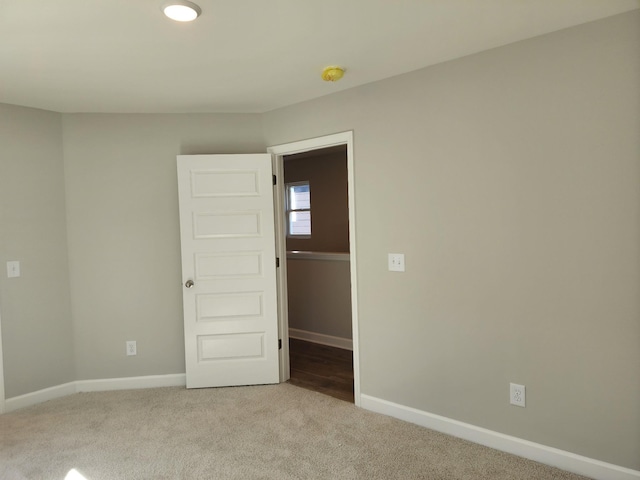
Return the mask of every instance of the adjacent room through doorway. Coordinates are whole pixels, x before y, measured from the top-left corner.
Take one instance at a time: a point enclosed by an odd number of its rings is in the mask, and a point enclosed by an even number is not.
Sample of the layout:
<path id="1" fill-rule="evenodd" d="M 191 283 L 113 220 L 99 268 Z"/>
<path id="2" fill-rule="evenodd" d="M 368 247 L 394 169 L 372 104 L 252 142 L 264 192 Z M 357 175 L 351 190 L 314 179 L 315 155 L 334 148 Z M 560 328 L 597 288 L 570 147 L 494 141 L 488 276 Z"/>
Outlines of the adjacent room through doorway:
<path id="1" fill-rule="evenodd" d="M 287 285 L 289 332 L 290 383 L 348 401 L 354 402 L 352 314 L 351 299 L 347 155 L 346 144 L 284 156 L 285 207 L 287 260 Z"/>

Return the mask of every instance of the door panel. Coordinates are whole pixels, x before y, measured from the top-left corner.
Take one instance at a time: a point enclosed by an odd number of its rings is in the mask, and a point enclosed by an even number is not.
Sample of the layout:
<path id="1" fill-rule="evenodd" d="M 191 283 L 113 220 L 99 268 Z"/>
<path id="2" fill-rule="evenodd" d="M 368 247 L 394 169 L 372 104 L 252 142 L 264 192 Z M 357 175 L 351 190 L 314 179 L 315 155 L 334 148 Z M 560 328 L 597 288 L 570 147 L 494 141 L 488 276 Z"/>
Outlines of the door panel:
<path id="1" fill-rule="evenodd" d="M 251 155 L 206 155 L 178 156 L 178 183 L 179 191 L 186 368 L 188 388 L 275 383 L 279 382 L 279 374 L 274 222 L 271 158 L 268 154 Z M 186 287 L 190 279 L 194 286 Z"/>

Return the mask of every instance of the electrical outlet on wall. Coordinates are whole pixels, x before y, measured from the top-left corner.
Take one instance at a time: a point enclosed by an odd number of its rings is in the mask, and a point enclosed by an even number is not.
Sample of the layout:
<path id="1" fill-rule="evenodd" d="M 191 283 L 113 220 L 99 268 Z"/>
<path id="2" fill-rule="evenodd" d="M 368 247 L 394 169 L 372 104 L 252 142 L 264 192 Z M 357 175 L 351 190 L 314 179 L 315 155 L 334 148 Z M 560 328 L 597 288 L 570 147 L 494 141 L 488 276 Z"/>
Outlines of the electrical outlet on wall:
<path id="1" fill-rule="evenodd" d="M 137 355 L 137 348 L 136 341 L 126 341 L 126 355 L 129 356 L 133 356 Z"/>
<path id="2" fill-rule="evenodd" d="M 405 263 L 404 254 L 398 253 L 388 253 L 388 271 L 403 272 L 405 271 Z"/>
<path id="3" fill-rule="evenodd" d="M 525 386 L 517 384 L 510 383 L 510 404 L 521 407 L 525 407 Z"/>

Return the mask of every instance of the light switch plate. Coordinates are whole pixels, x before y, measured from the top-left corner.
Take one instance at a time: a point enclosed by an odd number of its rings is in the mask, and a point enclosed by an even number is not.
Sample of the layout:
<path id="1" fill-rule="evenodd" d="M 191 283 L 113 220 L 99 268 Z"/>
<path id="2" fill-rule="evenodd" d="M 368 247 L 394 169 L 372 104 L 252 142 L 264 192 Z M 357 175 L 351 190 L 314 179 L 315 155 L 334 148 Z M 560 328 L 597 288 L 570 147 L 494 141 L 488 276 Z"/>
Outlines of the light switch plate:
<path id="1" fill-rule="evenodd" d="M 7 277 L 10 278 L 20 277 L 20 262 L 18 261 L 8 261 L 7 264 Z"/>
<path id="2" fill-rule="evenodd" d="M 405 272 L 405 263 L 404 254 L 398 253 L 388 253 L 388 271 Z"/>

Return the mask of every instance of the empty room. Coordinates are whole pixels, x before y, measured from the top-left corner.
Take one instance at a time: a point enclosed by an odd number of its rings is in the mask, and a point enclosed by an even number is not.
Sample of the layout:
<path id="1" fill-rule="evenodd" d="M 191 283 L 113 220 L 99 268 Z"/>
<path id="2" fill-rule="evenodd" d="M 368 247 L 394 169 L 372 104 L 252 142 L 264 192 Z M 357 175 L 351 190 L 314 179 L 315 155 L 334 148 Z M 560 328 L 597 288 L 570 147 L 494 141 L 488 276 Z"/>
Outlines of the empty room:
<path id="1" fill-rule="evenodd" d="M 230 0 L 164 1 L 3 0 L 0 9 L 0 479 L 100 480 L 126 478 L 403 479 L 640 479 L 640 0 L 404 0 L 399 2 Z M 330 351 L 345 361 L 345 372 L 326 367 Z M 301 374 L 301 360 L 319 362 Z"/>

